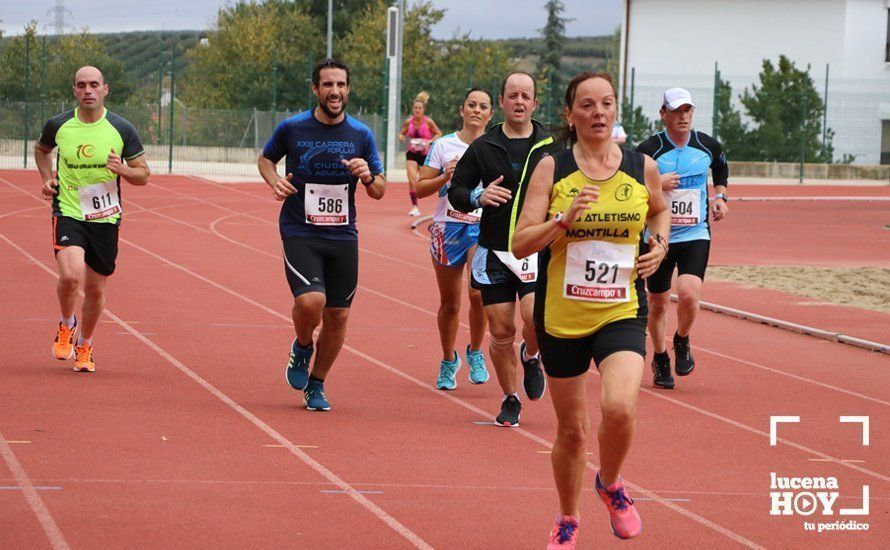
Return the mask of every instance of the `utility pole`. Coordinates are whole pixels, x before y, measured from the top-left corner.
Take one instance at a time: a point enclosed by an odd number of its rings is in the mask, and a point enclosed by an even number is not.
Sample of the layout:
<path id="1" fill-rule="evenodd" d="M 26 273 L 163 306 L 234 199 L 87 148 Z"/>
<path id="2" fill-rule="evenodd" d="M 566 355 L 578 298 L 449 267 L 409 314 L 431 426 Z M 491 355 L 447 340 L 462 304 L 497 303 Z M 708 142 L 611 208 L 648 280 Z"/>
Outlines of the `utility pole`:
<path id="1" fill-rule="evenodd" d="M 326 57 L 330 59 L 332 56 L 332 36 L 333 4 L 333 0 L 328 0 L 327 28 L 327 44 Z"/>
<path id="2" fill-rule="evenodd" d="M 54 7 L 47 11 L 48 14 L 53 16 L 55 35 L 60 36 L 64 34 L 66 26 L 65 21 L 66 16 L 73 16 L 72 12 L 64 7 L 64 0 L 56 0 Z"/>

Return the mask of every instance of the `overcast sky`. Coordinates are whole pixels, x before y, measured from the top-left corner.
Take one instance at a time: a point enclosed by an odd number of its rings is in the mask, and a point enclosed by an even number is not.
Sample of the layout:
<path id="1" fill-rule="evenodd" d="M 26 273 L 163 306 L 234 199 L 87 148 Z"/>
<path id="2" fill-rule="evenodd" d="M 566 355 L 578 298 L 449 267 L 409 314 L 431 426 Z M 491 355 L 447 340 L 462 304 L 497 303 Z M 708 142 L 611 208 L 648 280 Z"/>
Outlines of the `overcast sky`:
<path id="1" fill-rule="evenodd" d="M 66 33 L 88 26 L 95 33 L 147 30 L 205 29 L 214 22 L 219 8 L 233 3 L 222 0 L 119 0 L 113 3 L 93 0 L 64 0 Z M 434 5 L 447 10 L 444 20 L 434 29 L 434 37 L 450 38 L 456 31 L 470 32 L 474 38 L 502 38 L 536 36 L 546 20 L 543 0 L 433 0 Z M 584 36 L 609 34 L 620 24 L 622 0 L 563 0 L 566 9 L 564 16 L 575 19 L 567 24 L 567 36 Z M 37 20 L 39 33 L 55 33 L 55 0 L 0 0 L 0 19 L 5 35 L 21 34 L 23 27 L 31 20 Z"/>

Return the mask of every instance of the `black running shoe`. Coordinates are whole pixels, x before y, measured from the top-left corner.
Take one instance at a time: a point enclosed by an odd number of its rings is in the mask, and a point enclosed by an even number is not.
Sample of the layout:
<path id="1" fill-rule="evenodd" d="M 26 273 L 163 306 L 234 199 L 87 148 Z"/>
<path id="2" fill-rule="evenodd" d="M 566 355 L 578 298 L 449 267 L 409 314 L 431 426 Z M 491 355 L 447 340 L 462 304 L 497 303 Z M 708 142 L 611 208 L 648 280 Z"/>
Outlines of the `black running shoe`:
<path id="1" fill-rule="evenodd" d="M 674 379 L 671 373 L 671 366 L 669 357 L 664 360 L 659 360 L 657 354 L 653 359 L 651 366 L 654 374 L 653 381 L 653 386 L 669 389 L 673 389 L 675 385 Z"/>
<path id="2" fill-rule="evenodd" d="M 520 360 L 523 366 L 524 374 L 523 384 L 525 393 L 530 400 L 534 401 L 542 398 L 546 389 L 546 381 L 539 358 L 537 357 L 526 360 L 523 359 L 526 347 L 524 340 L 520 345 Z"/>
<path id="3" fill-rule="evenodd" d="M 675 333 L 673 341 L 675 356 L 675 371 L 678 376 L 685 376 L 691 374 L 695 367 L 695 360 L 691 353 L 691 348 L 688 336 L 682 339 Z"/>
<path id="4" fill-rule="evenodd" d="M 500 414 L 496 417 L 496 425 L 504 427 L 517 427 L 519 423 L 521 404 L 518 398 L 513 395 L 506 397 L 502 403 Z"/>

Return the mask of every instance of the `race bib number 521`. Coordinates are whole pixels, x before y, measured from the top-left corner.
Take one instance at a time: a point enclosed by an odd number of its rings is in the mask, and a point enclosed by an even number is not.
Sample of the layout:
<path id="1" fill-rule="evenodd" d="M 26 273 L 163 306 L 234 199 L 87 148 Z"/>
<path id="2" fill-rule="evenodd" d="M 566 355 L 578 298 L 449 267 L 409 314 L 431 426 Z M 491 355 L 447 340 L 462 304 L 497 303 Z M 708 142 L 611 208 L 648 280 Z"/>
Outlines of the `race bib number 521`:
<path id="1" fill-rule="evenodd" d="M 564 291 L 564 298 L 584 301 L 601 302 L 627 302 L 630 298 L 630 280 L 635 264 L 636 245 L 587 240 L 569 243 L 566 252 L 566 265 Z"/>

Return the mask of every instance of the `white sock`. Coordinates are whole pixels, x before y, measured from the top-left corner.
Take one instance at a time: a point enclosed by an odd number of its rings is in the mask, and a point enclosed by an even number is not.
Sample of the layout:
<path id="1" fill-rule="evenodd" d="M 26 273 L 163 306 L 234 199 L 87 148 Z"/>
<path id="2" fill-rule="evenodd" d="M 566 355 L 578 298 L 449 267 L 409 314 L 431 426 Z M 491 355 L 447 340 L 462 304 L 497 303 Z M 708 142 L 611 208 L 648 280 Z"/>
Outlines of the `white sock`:
<path id="1" fill-rule="evenodd" d="M 77 346 L 82 346 L 86 344 L 91 346 L 92 342 L 92 337 L 88 339 L 86 339 L 81 335 L 79 335 L 77 341 Z"/>
<path id="2" fill-rule="evenodd" d="M 514 393 L 512 394 L 505 394 L 504 400 L 511 396 L 516 397 L 518 400 L 519 398 L 519 397 L 518 393 Z"/>
<path id="3" fill-rule="evenodd" d="M 66 326 L 70 329 L 70 328 L 75 327 L 74 326 L 76 322 L 76 318 L 75 316 L 67 317 L 62 316 L 61 318 L 60 316 L 60 323 L 65 325 Z"/>
<path id="4" fill-rule="evenodd" d="M 534 358 L 538 358 L 539 354 L 540 353 L 536 353 L 536 354 L 532 356 L 527 354 L 526 351 L 527 348 L 523 348 L 522 357 L 522 361 L 527 361 Z"/>

